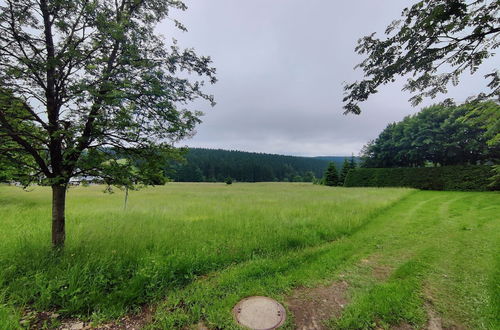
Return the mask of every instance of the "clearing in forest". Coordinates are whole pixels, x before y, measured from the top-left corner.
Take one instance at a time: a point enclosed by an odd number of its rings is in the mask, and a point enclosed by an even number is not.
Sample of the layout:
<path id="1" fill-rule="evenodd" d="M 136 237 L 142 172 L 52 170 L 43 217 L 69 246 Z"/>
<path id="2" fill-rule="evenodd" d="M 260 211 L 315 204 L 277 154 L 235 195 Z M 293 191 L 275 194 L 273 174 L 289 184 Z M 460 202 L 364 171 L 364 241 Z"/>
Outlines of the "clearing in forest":
<path id="1" fill-rule="evenodd" d="M 130 193 L 128 209 L 123 211 L 123 193 L 103 195 L 101 186 L 70 188 L 68 203 L 68 241 L 63 253 L 54 256 L 50 247 L 50 189 L 36 187 L 29 193 L 13 187 L 0 186 L 0 328 L 14 328 L 21 324 L 39 324 L 41 312 L 56 313 L 57 317 L 44 320 L 49 327 L 56 327 L 72 319 L 95 323 L 122 322 L 131 319 L 140 324 L 155 328 L 183 328 L 202 324 L 209 328 L 237 328 L 230 312 L 237 302 L 247 296 L 270 296 L 283 304 L 289 313 L 284 328 L 293 328 L 294 324 L 306 326 L 313 317 L 318 328 L 331 328 L 422 327 L 430 322 L 445 327 L 492 329 L 498 326 L 499 269 L 500 197 L 499 193 L 434 192 L 405 189 L 333 188 L 308 184 L 261 183 L 257 184 L 171 184 Z M 339 305 L 329 309 L 319 306 L 321 314 L 307 309 L 310 299 L 336 301 Z M 145 315 L 144 323 L 133 317 Z"/>

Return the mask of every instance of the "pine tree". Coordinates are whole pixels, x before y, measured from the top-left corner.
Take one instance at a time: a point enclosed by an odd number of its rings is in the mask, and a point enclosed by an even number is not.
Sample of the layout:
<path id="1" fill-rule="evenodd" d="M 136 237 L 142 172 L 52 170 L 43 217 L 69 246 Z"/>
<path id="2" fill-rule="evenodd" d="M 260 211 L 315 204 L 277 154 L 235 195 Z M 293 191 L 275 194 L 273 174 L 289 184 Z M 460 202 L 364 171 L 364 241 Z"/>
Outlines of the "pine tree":
<path id="1" fill-rule="evenodd" d="M 328 167 L 326 171 L 325 172 L 325 177 L 324 175 L 325 182 L 324 184 L 328 186 L 334 186 L 338 185 L 339 179 L 337 171 L 334 163 L 332 162 L 330 162 Z"/>
<path id="2" fill-rule="evenodd" d="M 340 174 L 339 181 L 339 185 L 342 186 L 343 186 L 348 173 L 351 168 L 351 163 L 346 159 L 344 159 L 343 167 L 342 168 Z"/>
<path id="3" fill-rule="evenodd" d="M 354 158 L 354 155 L 351 155 L 351 158 L 349 162 L 349 168 L 351 169 L 355 169 L 357 166 L 357 164 Z"/>

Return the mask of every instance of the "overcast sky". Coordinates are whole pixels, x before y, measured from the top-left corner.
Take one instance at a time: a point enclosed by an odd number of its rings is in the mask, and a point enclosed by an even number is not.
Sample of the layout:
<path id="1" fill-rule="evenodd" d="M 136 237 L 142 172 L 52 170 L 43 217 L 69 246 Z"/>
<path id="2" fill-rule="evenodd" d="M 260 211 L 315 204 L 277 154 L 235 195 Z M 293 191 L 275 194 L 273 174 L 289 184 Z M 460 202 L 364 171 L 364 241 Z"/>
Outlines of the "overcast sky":
<path id="1" fill-rule="evenodd" d="M 362 58 L 353 52 L 358 38 L 373 32 L 381 33 L 392 20 L 398 18 L 403 8 L 415 1 L 373 0 L 344 1 L 322 0 L 256 0 L 246 1 L 224 0 L 187 0 L 188 10 L 184 12 L 175 12 L 173 16 L 184 23 L 190 31 L 183 33 L 175 30 L 169 20 L 160 25 L 159 30 L 167 38 L 175 37 L 181 46 L 195 48 L 198 54 L 211 56 L 217 71 L 218 83 L 205 90 L 214 95 L 218 104 L 213 108 L 205 103 L 197 106 L 206 113 L 195 137 L 180 144 L 196 147 L 218 148 L 305 156 L 358 154 L 362 146 L 377 136 L 388 123 L 401 120 L 404 116 L 415 113 L 422 107 L 412 108 L 408 101 L 410 95 L 401 91 L 404 79 L 379 89 L 378 93 L 362 104 L 363 113 L 359 116 L 342 114 L 343 81 L 351 82 L 361 78 L 361 72 L 352 69 Z M 450 94 L 425 102 L 430 105 L 449 96 L 460 102 L 478 92 L 487 90 L 483 74 L 492 67 L 500 67 L 500 63 L 497 57 L 488 62 L 478 74 L 464 77 L 460 86 L 450 89 Z"/>

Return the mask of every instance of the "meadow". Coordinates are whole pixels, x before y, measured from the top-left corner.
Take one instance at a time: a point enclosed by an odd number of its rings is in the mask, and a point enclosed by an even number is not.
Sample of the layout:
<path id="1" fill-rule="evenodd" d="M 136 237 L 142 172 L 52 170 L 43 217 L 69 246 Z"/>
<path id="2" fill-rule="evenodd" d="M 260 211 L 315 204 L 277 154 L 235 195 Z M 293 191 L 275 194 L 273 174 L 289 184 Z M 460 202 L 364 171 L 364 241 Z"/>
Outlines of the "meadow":
<path id="1" fill-rule="evenodd" d="M 27 192 L 15 187 L 0 186 L 0 329 L 16 328 L 27 310 L 55 311 L 63 318 L 91 320 L 97 324 L 138 312 L 145 306 L 155 306 L 148 328 L 173 329 L 188 327 L 202 321 L 209 328 L 236 328 L 230 312 L 236 301 L 250 295 L 268 295 L 286 304 L 286 299 L 296 287 L 314 287 L 342 279 L 349 283 L 349 303 L 340 317 L 326 321 L 324 326 L 343 329 L 387 327 L 404 323 L 419 328 L 429 320 L 429 303 L 446 325 L 492 330 L 498 326 L 500 298 L 499 281 L 500 197 L 498 193 L 437 192 L 390 188 L 334 188 L 299 183 L 171 184 L 131 192 L 126 210 L 122 191 L 104 195 L 104 186 L 75 187 L 69 190 L 67 210 L 67 243 L 63 252 L 52 252 L 50 245 L 50 189 L 43 187 L 33 187 Z M 382 279 L 373 276 L 372 270 L 383 265 L 389 274 Z M 293 315 L 284 328 L 293 328 Z"/>

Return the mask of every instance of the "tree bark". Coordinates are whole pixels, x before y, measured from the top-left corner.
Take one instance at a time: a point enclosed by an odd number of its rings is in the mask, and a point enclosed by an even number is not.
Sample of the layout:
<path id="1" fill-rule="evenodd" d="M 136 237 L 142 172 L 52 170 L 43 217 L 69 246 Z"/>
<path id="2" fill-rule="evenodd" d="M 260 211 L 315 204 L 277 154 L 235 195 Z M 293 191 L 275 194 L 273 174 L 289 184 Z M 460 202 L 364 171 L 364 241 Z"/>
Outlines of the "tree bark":
<path id="1" fill-rule="evenodd" d="M 66 185 L 53 185 L 52 188 L 52 246 L 55 248 L 59 248 L 64 246 L 65 240 L 65 212 L 66 190 Z"/>
<path id="2" fill-rule="evenodd" d="M 125 193 L 124 206 L 124 210 L 126 210 L 127 206 L 128 196 L 129 190 L 128 185 L 125 189 Z"/>

